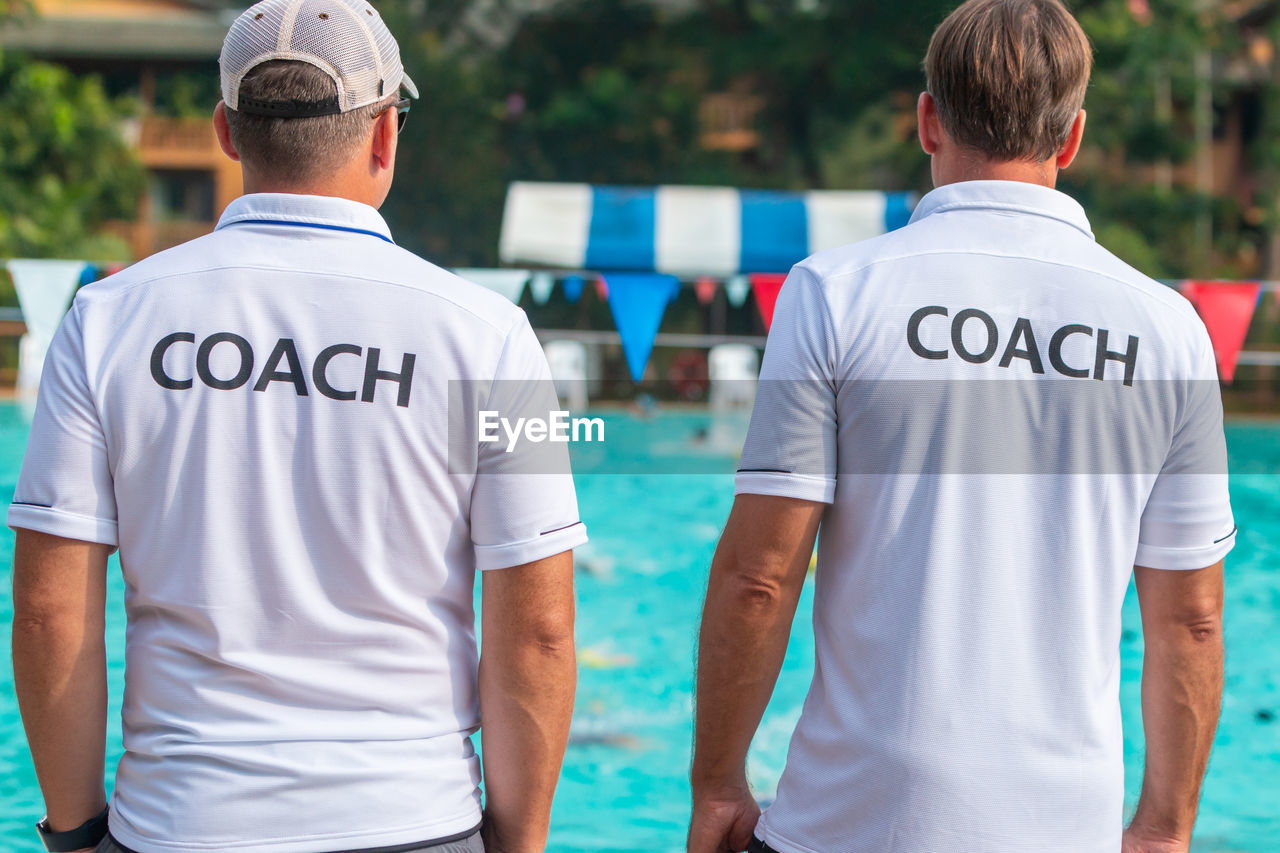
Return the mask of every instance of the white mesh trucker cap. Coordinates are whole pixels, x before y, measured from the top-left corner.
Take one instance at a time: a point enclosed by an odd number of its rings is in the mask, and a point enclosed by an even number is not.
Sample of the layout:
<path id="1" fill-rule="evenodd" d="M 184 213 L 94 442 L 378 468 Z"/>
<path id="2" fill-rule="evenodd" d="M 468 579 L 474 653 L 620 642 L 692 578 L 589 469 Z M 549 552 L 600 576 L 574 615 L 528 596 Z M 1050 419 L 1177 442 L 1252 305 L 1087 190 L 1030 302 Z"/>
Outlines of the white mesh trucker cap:
<path id="1" fill-rule="evenodd" d="M 228 108 L 250 114 L 279 117 L 303 117 L 338 114 L 379 102 L 403 88 L 412 97 L 418 97 L 417 87 L 403 70 L 398 45 L 376 10 L 365 0 L 262 0 L 245 11 L 234 21 L 225 39 L 219 61 L 222 95 Z M 256 66 L 269 60 L 290 60 L 307 62 L 327 73 L 337 85 L 337 97 L 315 102 L 240 100 L 239 91 L 244 77 Z"/>

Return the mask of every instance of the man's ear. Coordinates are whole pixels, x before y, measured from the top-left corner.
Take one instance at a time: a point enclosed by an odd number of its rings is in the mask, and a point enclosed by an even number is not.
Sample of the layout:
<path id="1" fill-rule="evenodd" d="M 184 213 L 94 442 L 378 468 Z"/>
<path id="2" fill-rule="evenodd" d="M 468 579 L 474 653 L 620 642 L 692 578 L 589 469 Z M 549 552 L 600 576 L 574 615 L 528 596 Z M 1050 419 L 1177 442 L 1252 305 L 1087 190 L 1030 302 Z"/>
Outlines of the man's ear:
<path id="1" fill-rule="evenodd" d="M 917 106 L 918 134 L 921 147 L 926 154 L 931 156 L 938 150 L 941 140 L 941 127 L 937 112 L 935 101 L 929 91 L 920 93 Z"/>
<path id="2" fill-rule="evenodd" d="M 1063 170 L 1069 167 L 1076 157 L 1081 147 L 1087 115 L 1085 110 L 1081 109 L 1075 117 L 1067 140 L 1057 154 L 1055 161 L 1058 169 Z"/>
<path id="3" fill-rule="evenodd" d="M 241 158 L 233 144 L 226 115 L 226 103 L 220 100 L 214 110 L 213 123 L 219 145 L 223 152 L 233 161 L 239 162 Z"/>
<path id="4" fill-rule="evenodd" d="M 375 126 L 372 137 L 371 162 L 371 168 L 375 171 L 393 169 L 394 165 L 398 139 L 398 115 L 394 106 L 384 111 L 375 122 Z"/>

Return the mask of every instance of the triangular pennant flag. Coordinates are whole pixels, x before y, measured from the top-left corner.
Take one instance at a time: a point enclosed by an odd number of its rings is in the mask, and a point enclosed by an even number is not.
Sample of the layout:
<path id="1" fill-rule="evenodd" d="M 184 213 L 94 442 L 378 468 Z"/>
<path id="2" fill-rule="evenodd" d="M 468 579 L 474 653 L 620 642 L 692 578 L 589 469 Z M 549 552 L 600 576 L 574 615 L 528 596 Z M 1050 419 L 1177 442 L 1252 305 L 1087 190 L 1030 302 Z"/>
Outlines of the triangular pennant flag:
<path id="1" fill-rule="evenodd" d="M 786 278 L 786 274 L 774 273 L 764 273 L 760 274 L 751 274 L 749 278 L 757 306 L 767 331 L 770 329 L 779 292 Z"/>
<path id="2" fill-rule="evenodd" d="M 663 315 L 673 289 L 678 289 L 680 283 L 673 276 L 648 273 L 618 273 L 608 275 L 608 301 L 618 330 L 629 371 L 634 381 L 639 383 L 643 377 Z"/>
<path id="3" fill-rule="evenodd" d="M 598 276 L 595 282 L 595 289 L 597 297 L 602 301 L 607 301 L 609 297 L 609 287 L 607 282 L 603 276 Z"/>
<path id="4" fill-rule="evenodd" d="M 88 264 L 82 261 L 38 260 L 11 260 L 7 263 L 29 333 L 45 346 L 50 342 L 81 280 L 82 275 Z"/>
<path id="5" fill-rule="evenodd" d="M 554 288 L 555 281 L 551 273 L 539 272 L 534 274 L 530 280 L 529 286 L 534 302 L 539 305 L 546 305 Z"/>
<path id="6" fill-rule="evenodd" d="M 566 276 L 562 283 L 562 287 L 566 298 L 570 303 L 577 303 L 581 296 L 585 285 L 584 279 L 580 276 L 576 275 Z"/>
<path id="7" fill-rule="evenodd" d="M 697 280 L 694 288 L 696 296 L 700 304 L 704 305 L 709 304 L 714 300 L 718 285 L 714 278 L 706 277 L 702 277 Z"/>
<path id="8" fill-rule="evenodd" d="M 502 295 L 514 303 L 518 303 L 531 273 L 527 270 L 487 269 L 468 269 L 464 268 L 453 270 L 458 276 Z"/>
<path id="9" fill-rule="evenodd" d="M 750 283 L 747 277 L 739 275 L 731 278 L 726 282 L 725 288 L 730 304 L 734 307 L 741 307 L 745 302 L 750 290 Z"/>
<path id="10" fill-rule="evenodd" d="M 1211 341 L 1221 378 L 1228 383 L 1233 381 L 1237 360 L 1258 302 L 1259 283 L 1253 282 L 1201 282 L 1189 281 L 1182 284 L 1182 292 L 1193 304 L 1204 322 Z"/>

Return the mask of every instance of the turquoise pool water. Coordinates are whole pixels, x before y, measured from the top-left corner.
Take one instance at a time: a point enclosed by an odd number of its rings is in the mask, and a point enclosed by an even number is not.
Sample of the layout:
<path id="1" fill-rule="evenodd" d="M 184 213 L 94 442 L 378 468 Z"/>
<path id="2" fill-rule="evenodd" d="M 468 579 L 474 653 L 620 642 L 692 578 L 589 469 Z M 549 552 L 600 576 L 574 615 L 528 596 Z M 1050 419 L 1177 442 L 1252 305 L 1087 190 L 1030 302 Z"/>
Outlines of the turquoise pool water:
<path id="1" fill-rule="evenodd" d="M 593 540 L 580 554 L 578 638 L 582 668 L 573 737 L 555 807 L 551 851 L 673 851 L 681 849 L 688 813 L 687 775 L 695 630 L 709 560 L 732 499 L 733 448 L 742 421 L 711 423 L 704 414 L 672 413 L 647 420 L 609 413 L 606 445 L 585 449 L 575 458 L 581 508 Z M 1238 423 L 1229 426 L 1233 498 L 1241 535 L 1228 564 L 1226 697 L 1194 848 L 1198 853 L 1280 853 L 1280 424 Z M 0 673 L 0 851 L 38 851 L 29 826 L 42 812 L 12 693 L 12 675 L 7 661 L 12 533 L 0 530 L 0 639 L 6 651 Z M 770 797 L 812 671 L 808 586 L 782 676 L 753 749 L 749 767 L 761 798 Z M 1132 596 L 1125 606 L 1123 656 L 1127 791 L 1133 803 L 1142 763 L 1138 690 L 1142 645 L 1138 615 Z M 119 754 L 118 706 L 123 665 L 122 583 L 113 578 L 108 623 L 113 722 L 109 733 L 109 767 Z M 7 505 L 17 475 L 27 426 L 16 406 L 0 404 L 0 496 Z M 648 473 L 653 452 L 680 459 L 662 468 L 709 473 L 674 475 Z"/>

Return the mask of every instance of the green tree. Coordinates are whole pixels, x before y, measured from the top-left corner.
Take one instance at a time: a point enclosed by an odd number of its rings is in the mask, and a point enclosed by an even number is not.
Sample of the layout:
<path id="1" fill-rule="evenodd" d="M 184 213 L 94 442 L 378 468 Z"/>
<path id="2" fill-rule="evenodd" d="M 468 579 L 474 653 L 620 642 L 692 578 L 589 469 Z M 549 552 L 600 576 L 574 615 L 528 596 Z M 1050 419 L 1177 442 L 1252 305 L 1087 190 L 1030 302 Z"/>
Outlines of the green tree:
<path id="1" fill-rule="evenodd" d="M 109 99 L 96 77 L 77 77 L 61 67 L 0 52 L 0 257 L 52 257 L 127 258 L 124 242 L 101 231 L 106 220 L 133 217 L 146 174 L 122 136 L 122 124 L 133 109 L 128 102 Z"/>

